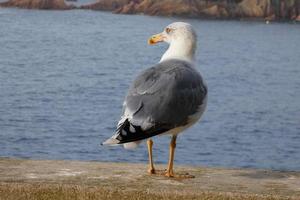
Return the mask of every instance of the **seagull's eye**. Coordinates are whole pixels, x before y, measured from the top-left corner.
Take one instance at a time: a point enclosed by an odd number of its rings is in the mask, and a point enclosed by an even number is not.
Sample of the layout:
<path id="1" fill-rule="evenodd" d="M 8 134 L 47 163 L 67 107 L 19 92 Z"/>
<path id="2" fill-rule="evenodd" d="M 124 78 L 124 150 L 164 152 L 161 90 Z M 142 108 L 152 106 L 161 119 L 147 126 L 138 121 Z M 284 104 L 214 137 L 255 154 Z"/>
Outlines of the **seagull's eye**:
<path id="1" fill-rule="evenodd" d="M 166 28 L 165 32 L 166 30 L 166 33 L 169 33 L 173 30 L 170 28 Z"/>

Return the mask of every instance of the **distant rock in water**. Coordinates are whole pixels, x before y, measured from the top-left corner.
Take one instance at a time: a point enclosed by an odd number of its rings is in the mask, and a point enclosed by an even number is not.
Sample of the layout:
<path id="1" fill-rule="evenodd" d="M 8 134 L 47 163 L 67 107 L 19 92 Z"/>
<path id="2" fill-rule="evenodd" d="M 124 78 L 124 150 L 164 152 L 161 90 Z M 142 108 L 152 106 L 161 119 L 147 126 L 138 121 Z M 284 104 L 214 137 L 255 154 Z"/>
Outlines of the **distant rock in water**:
<path id="1" fill-rule="evenodd" d="M 261 1 L 245 0 L 236 5 L 236 11 L 235 11 L 237 16 L 242 17 L 257 18 L 264 17 L 264 15 L 266 8 L 269 4 L 269 1 L 267 0 Z"/>
<path id="2" fill-rule="evenodd" d="M 149 15 L 172 16 L 200 17 L 221 18 L 253 18 L 273 20 L 282 19 L 298 19 L 297 17 L 300 13 L 300 0 L 217 0 L 219 1 L 213 0 L 98 0 L 98 1 L 89 5 L 80 6 L 82 9 L 105 10 L 112 11 L 116 13 L 127 14 L 145 14 Z"/>
<path id="3" fill-rule="evenodd" d="M 96 2 L 91 4 L 85 5 L 83 5 L 79 8 L 85 9 L 100 10 L 113 11 L 129 4 L 132 0 L 99 0 Z"/>
<path id="4" fill-rule="evenodd" d="M 76 7 L 72 5 L 67 5 L 64 0 L 9 0 L 9 1 L 1 3 L 0 2 L 0 6 L 5 7 L 13 7 L 31 9 L 42 9 L 57 10 L 61 10 L 72 9 Z"/>
<path id="5" fill-rule="evenodd" d="M 226 7 L 218 5 L 212 5 L 212 6 L 205 8 L 201 10 L 200 11 L 201 15 L 208 16 L 208 17 L 223 18 L 229 18 L 230 16 L 230 12 Z"/>
<path id="6" fill-rule="evenodd" d="M 201 9 L 207 8 L 207 4 L 206 1 L 198 0 L 188 1 L 190 0 L 98 0 L 97 2 L 89 5 L 80 6 L 84 9 L 103 10 L 107 10 L 112 11 L 116 13 L 127 14 L 145 14 L 149 15 L 172 16 L 179 16 L 196 17 L 201 15 Z M 210 5 L 212 3 L 207 3 Z"/>
<path id="7" fill-rule="evenodd" d="M 164 16 L 178 16 L 202 18 L 218 18 L 222 19 L 231 18 L 237 19 L 246 18 L 263 19 L 267 21 L 280 20 L 291 20 L 300 21 L 300 0 L 97 0 L 96 2 L 86 5 L 81 6 L 78 8 L 85 9 L 111 11 L 115 13 L 126 14 L 140 14 Z M 50 9 L 63 10 L 76 8 L 75 6 L 66 4 L 64 0 L 8 0 L 9 1 L 0 4 L 3 7 L 14 7 L 32 9 Z M 65 0 L 68 1 L 78 1 L 76 0 Z"/>

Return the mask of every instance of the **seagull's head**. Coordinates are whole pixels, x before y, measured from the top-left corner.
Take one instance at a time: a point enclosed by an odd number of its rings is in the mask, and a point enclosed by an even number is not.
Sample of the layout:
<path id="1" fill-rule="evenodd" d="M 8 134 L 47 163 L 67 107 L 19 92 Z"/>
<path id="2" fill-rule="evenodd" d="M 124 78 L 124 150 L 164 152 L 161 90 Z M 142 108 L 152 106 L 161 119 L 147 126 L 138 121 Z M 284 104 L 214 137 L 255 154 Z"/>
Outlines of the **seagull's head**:
<path id="1" fill-rule="evenodd" d="M 196 33 L 191 25 L 187 23 L 183 22 L 174 22 L 166 27 L 161 33 L 151 36 L 148 41 L 148 44 L 152 45 L 156 44 L 160 42 L 165 42 L 169 44 L 169 48 L 168 49 L 163 56 L 162 55 L 161 61 L 169 59 L 180 59 L 193 62 L 192 61 L 194 60 L 194 56 L 196 49 L 197 37 Z"/>

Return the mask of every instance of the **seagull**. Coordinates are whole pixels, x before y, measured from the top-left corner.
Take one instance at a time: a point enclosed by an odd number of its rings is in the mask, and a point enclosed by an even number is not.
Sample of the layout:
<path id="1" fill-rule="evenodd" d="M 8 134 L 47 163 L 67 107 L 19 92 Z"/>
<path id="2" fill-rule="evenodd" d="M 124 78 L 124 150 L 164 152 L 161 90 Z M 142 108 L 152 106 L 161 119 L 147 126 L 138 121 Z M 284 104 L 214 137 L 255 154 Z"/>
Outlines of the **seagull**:
<path id="1" fill-rule="evenodd" d="M 174 177 L 173 165 L 177 136 L 198 121 L 204 112 L 207 104 L 207 87 L 199 72 L 196 70 L 195 57 L 197 38 L 196 32 L 190 24 L 183 22 L 174 22 L 166 27 L 162 32 L 149 38 L 148 44 L 153 45 L 163 41 L 170 45 L 161 58 L 159 63 L 141 72 L 136 78 L 131 85 L 123 105 L 123 115 L 118 123 L 116 131 L 113 136 L 101 144 L 106 145 L 112 145 L 123 144 L 125 148 L 136 148 L 143 140 L 147 140 L 148 153 L 149 157 L 149 167 L 148 172 L 151 174 L 157 174 L 153 164 L 152 151 L 153 141 L 151 138 L 158 135 L 170 135 L 171 139 L 169 149 L 169 160 L 167 170 L 162 174 L 168 177 Z"/>

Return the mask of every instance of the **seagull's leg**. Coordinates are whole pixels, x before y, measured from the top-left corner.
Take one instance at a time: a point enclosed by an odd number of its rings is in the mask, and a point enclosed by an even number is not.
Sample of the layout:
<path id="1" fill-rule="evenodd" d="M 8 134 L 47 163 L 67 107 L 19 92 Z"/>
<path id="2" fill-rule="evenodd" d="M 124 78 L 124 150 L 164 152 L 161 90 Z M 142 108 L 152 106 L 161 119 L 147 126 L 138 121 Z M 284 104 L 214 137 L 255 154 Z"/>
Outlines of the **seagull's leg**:
<path id="1" fill-rule="evenodd" d="M 177 136 L 175 135 L 173 135 L 171 139 L 170 146 L 169 155 L 169 159 L 167 171 L 165 175 L 165 176 L 170 177 L 174 177 L 173 168 L 174 154 L 176 146 L 176 142 Z"/>
<path id="2" fill-rule="evenodd" d="M 154 163 L 153 165 L 152 151 L 153 141 L 150 139 L 148 139 L 147 142 L 148 151 L 149 159 L 149 167 L 148 172 L 151 174 L 155 174 Z"/>

